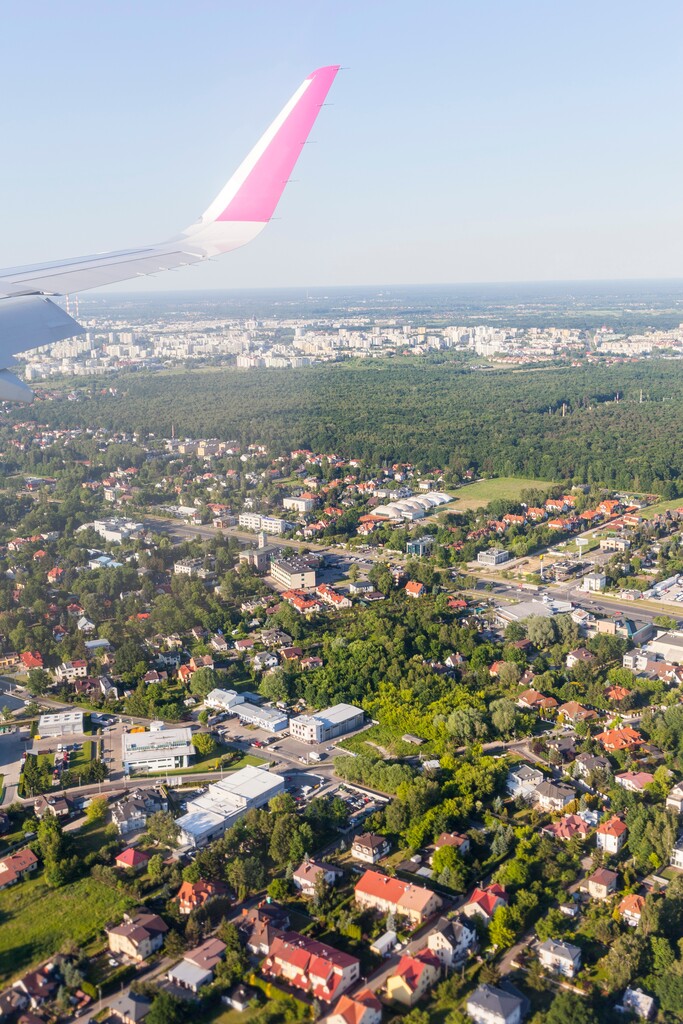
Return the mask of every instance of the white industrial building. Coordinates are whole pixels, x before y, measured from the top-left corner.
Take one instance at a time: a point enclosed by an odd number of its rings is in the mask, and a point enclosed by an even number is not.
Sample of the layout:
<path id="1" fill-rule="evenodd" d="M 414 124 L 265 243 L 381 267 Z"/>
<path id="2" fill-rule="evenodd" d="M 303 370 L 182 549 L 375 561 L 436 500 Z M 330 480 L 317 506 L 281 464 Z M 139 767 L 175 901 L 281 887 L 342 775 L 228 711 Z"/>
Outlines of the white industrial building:
<path id="1" fill-rule="evenodd" d="M 322 743 L 362 727 L 364 720 L 364 713 L 362 709 L 352 705 L 341 703 L 330 708 L 317 712 L 313 715 L 301 715 L 291 719 L 289 723 L 290 733 L 293 738 L 309 744 Z"/>
<path id="2" fill-rule="evenodd" d="M 67 711 L 63 712 L 44 714 L 39 717 L 38 734 L 41 738 L 54 737 L 60 737 L 70 735 L 83 735 L 83 711 Z"/>
<path id="3" fill-rule="evenodd" d="M 138 733 L 124 733 L 122 737 L 122 757 L 124 770 L 129 773 L 141 771 L 160 771 L 187 767 L 194 750 L 191 740 L 192 730 L 188 727 Z"/>
<path id="4" fill-rule="evenodd" d="M 683 632 L 673 631 L 659 634 L 656 639 L 648 643 L 648 651 L 656 655 L 660 655 L 665 661 L 676 664 L 683 664 Z"/>
<path id="5" fill-rule="evenodd" d="M 267 769 L 249 766 L 233 773 L 220 781 L 209 785 L 205 793 L 187 804 L 187 813 L 175 821 L 181 831 L 181 841 L 187 845 L 197 847 L 203 846 L 221 835 L 250 809 L 265 806 L 274 796 L 285 791 L 285 777 L 267 771 Z"/>
<path id="6" fill-rule="evenodd" d="M 260 707 L 248 702 L 243 701 L 235 705 L 232 709 L 243 723 L 252 725 L 270 732 L 280 732 L 288 728 L 289 721 L 286 715 L 273 707 Z"/>

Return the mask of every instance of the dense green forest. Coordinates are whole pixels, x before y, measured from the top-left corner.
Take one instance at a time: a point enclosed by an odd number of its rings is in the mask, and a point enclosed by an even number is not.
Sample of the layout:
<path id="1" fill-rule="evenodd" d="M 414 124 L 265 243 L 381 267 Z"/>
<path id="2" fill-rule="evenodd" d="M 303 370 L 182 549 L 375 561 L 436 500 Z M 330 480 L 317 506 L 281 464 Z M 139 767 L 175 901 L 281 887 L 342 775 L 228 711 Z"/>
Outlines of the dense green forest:
<path id="1" fill-rule="evenodd" d="M 99 394 L 94 385 L 83 401 L 38 402 L 28 413 L 39 422 L 57 426 L 93 426 L 170 436 L 172 424 L 178 436 L 209 436 L 266 444 L 273 455 L 301 447 L 363 459 L 371 467 L 398 460 L 455 470 L 473 464 L 480 472 L 535 477 L 660 491 L 683 475 L 683 365 L 665 360 L 520 370 L 474 370 L 450 361 L 377 360 L 286 370 L 239 371 L 217 369 L 129 375 L 116 378 L 117 395 Z M 26 420 L 26 408 L 12 414 L 15 419 Z"/>

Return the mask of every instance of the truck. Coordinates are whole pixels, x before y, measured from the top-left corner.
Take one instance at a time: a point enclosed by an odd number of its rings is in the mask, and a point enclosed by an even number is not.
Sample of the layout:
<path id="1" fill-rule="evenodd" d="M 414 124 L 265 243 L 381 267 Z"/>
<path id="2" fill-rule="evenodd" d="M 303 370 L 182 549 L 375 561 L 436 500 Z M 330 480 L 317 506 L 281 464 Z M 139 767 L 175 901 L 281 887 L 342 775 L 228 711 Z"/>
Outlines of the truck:
<path id="1" fill-rule="evenodd" d="M 325 756 L 324 754 L 316 751 L 311 751 L 309 754 L 309 760 L 313 761 L 318 762 L 323 760 Z"/>

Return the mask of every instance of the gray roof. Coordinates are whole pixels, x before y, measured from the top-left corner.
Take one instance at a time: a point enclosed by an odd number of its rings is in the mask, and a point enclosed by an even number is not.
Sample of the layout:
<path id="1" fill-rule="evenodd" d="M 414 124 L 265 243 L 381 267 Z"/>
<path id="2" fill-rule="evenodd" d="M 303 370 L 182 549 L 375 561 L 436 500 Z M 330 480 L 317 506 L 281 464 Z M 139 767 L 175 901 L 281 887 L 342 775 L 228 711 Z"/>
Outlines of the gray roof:
<path id="1" fill-rule="evenodd" d="M 111 1008 L 118 1016 L 136 1021 L 140 1021 L 146 1016 L 150 1009 L 151 1005 L 151 1001 L 143 996 L 128 992 L 113 1003 Z"/>
<path id="2" fill-rule="evenodd" d="M 546 951 L 552 955 L 564 959 L 569 960 L 573 962 L 578 954 L 580 957 L 581 951 L 577 946 L 565 942 L 549 939 L 538 946 L 539 951 Z"/>
<path id="3" fill-rule="evenodd" d="M 537 795 L 543 796 L 555 799 L 564 799 L 567 797 L 574 798 L 575 794 L 575 790 L 568 785 L 561 783 L 553 783 L 546 780 L 539 785 L 536 790 Z"/>
<path id="4" fill-rule="evenodd" d="M 510 774 L 515 776 L 522 781 L 535 781 L 539 776 L 543 777 L 543 773 L 538 770 L 526 764 L 522 764 L 511 770 Z"/>
<path id="5" fill-rule="evenodd" d="M 523 1004 L 523 1000 L 519 997 L 491 985 L 483 984 L 469 997 L 467 1007 L 471 1005 L 494 1014 L 499 1014 L 505 1018 Z"/>

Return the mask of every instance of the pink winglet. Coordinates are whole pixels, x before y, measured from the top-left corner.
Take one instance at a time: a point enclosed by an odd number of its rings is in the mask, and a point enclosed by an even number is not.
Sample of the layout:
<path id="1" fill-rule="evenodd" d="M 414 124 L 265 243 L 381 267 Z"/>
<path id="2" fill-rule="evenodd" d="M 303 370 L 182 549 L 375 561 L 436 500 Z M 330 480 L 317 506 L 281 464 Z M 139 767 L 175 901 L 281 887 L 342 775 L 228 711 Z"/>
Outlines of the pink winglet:
<path id="1" fill-rule="evenodd" d="M 224 210 L 216 219 L 220 221 L 234 221 L 267 222 L 272 216 L 282 193 L 340 66 L 328 66 L 314 71 L 305 81 L 306 88 L 257 161 L 244 182 Z"/>

